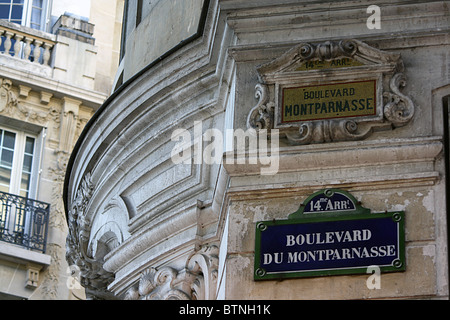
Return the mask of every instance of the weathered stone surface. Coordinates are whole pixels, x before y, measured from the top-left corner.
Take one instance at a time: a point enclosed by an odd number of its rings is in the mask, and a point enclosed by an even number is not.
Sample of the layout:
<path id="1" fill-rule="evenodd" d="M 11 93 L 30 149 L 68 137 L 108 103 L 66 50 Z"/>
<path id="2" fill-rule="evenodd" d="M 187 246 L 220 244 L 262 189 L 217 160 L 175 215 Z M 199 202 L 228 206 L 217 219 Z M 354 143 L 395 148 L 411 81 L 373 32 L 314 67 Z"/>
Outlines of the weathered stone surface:
<path id="1" fill-rule="evenodd" d="M 210 1 L 202 36 L 146 69 L 142 69 L 144 58 L 167 44 L 168 30 L 153 38 L 156 45 L 143 42 L 141 34 L 153 35 L 164 21 L 152 20 L 155 7 L 143 7 L 145 14 L 137 29 L 133 24 L 136 8 L 131 8 L 124 71 L 125 79 L 141 70 L 140 74 L 119 91 L 97 116 L 72 158 L 65 202 L 71 214 L 80 212 L 76 207 L 85 177 L 92 179 L 93 191 L 86 200 L 82 218 L 85 246 L 79 249 L 115 278 L 110 284 L 101 288 L 118 296 L 136 299 L 147 297 L 167 298 L 165 293 L 179 290 L 177 298 L 270 299 L 439 298 L 448 296 L 444 174 L 441 113 L 443 97 L 449 94 L 447 67 L 449 62 L 448 9 L 443 3 L 395 1 L 389 4 L 382 3 L 382 30 L 369 29 L 366 24 L 368 3 L 356 1 L 342 3 L 323 1 L 309 3 L 278 0 L 256 1 L 228 1 Z M 340 276 L 257 282 L 253 281 L 256 221 L 286 219 L 311 193 L 325 188 L 341 188 L 349 191 L 374 212 L 404 210 L 406 219 L 406 271 L 382 275 L 381 290 L 369 290 L 366 285 L 368 275 Z M 380 108 L 377 118 L 314 122 L 282 129 L 296 130 L 295 140 L 284 130 L 277 137 L 274 114 L 283 85 L 310 86 L 339 81 L 351 82 L 375 75 L 378 81 L 377 92 Z M 271 137 L 267 147 L 275 158 L 269 158 L 275 171 L 262 174 L 268 159 L 260 157 L 264 147 L 240 149 L 226 134 L 227 129 L 233 132 L 254 129 L 254 133 Z M 308 59 L 334 59 L 341 54 L 359 59 L 361 65 L 299 73 L 299 64 Z M 100 260 L 91 255 L 103 233 L 111 235 L 116 245 Z M 219 161 L 208 163 L 203 156 L 214 146 L 212 135 L 218 142 Z M 155 282 L 157 270 L 166 271 L 179 287 Z M 193 255 L 205 261 L 188 276 Z M 298 136 L 308 133 L 309 128 L 314 135 L 308 143 L 298 143 Z M 352 42 L 358 52 L 336 49 L 339 44 Z M 188 151 L 187 161 L 181 164 L 173 161 L 174 149 L 176 156 Z M 120 221 L 113 227 L 107 227 L 113 220 Z M 201 280 L 200 274 L 212 275 Z"/>

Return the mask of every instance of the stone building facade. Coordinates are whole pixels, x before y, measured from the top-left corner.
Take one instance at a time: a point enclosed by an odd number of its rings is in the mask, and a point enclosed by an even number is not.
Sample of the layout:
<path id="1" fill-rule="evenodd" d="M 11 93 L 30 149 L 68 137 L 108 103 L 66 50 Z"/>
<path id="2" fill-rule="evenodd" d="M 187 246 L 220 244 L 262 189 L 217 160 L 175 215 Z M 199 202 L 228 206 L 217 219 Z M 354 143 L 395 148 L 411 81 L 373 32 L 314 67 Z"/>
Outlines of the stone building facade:
<path id="1" fill-rule="evenodd" d="M 0 230 L 0 299 L 85 299 L 84 291 L 79 290 L 79 284 L 71 280 L 73 271 L 65 260 L 65 244 L 68 231 L 62 198 L 63 183 L 68 160 L 74 144 L 87 122 L 110 94 L 119 58 L 120 41 L 113 33 L 120 35 L 123 6 L 123 1 L 80 1 L 75 6 L 69 1 L 46 1 L 24 1 L 20 4 L 2 4 L 0 26 L 1 43 L 0 64 L 0 131 L 1 135 Z"/>
<path id="2" fill-rule="evenodd" d="M 450 94 L 449 9 L 445 1 L 289 1 L 195 0 L 187 1 L 126 1 L 121 60 L 114 92 L 93 116 L 82 133 L 69 160 L 64 186 L 64 199 L 69 228 L 67 259 L 90 298 L 113 299 L 301 299 L 448 298 L 447 210 L 448 200 L 448 98 Z M 261 232 L 276 223 L 300 222 L 310 204 L 316 223 L 342 219 L 342 211 L 352 208 L 369 218 L 394 212 L 398 240 L 390 246 L 372 248 L 371 257 L 394 255 L 400 256 L 387 267 L 400 271 L 381 273 L 379 287 L 368 285 L 369 272 L 360 268 L 357 274 L 338 266 L 338 260 L 351 259 L 348 250 L 345 258 L 323 252 L 314 259 L 331 261 L 330 273 L 311 271 L 306 278 L 300 269 L 288 277 L 275 267 L 272 278 L 260 281 L 280 256 L 261 255 Z M 340 242 L 339 230 L 329 230 L 318 239 L 320 232 L 314 233 L 317 243 Z M 320 207 L 317 195 L 326 200 L 338 194 L 348 206 Z M 376 231 L 354 229 L 347 241 L 362 242 Z M 302 234 L 285 236 L 285 246 L 303 245 Z M 387 238 L 387 229 L 381 228 L 378 237 Z M 289 262 L 304 262 L 300 253 Z"/>

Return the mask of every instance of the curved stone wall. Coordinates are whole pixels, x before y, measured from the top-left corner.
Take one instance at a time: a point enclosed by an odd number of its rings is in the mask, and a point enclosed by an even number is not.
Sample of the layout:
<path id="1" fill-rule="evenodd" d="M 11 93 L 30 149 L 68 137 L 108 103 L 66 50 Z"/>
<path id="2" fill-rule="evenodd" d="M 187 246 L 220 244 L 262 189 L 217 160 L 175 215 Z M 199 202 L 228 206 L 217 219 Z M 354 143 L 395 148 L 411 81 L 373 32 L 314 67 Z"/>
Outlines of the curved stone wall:
<path id="1" fill-rule="evenodd" d="M 65 202 L 69 222 L 68 261 L 80 267 L 83 284 L 92 296 L 108 298 L 150 299 L 281 298 L 343 298 L 421 296 L 443 295 L 445 290 L 445 271 L 444 237 L 434 232 L 435 228 L 443 229 L 444 205 L 437 197 L 444 194 L 441 152 L 442 125 L 438 124 L 439 101 L 449 90 L 446 77 L 440 70 L 448 61 L 449 42 L 443 2 L 418 4 L 424 11 L 406 1 L 397 1 L 383 8 L 385 20 L 382 31 L 376 33 L 367 27 L 367 6 L 359 1 L 304 4 L 292 1 L 273 0 L 269 1 L 209 1 L 202 33 L 155 62 L 139 59 L 133 67 L 123 64 L 130 77 L 108 100 L 88 124 L 72 155 L 65 181 Z M 397 284 L 387 286 L 385 291 L 370 292 L 365 285 L 365 276 L 330 277 L 284 281 L 282 291 L 276 281 L 253 282 L 254 230 L 256 221 L 287 218 L 311 192 L 325 187 L 342 188 L 352 191 L 360 201 L 379 212 L 395 207 L 406 210 L 407 259 L 406 273 L 385 276 Z M 353 38 L 357 46 L 345 54 L 361 60 L 354 71 L 344 68 L 346 82 L 375 72 L 380 85 L 376 92 L 389 112 L 380 112 L 377 119 L 370 119 L 370 135 L 348 134 L 358 130 L 357 121 L 346 126 L 331 139 L 327 134 L 328 123 L 310 125 L 316 137 L 307 144 L 297 144 L 290 134 L 303 135 L 305 128 L 282 128 L 279 136 L 272 136 L 268 148 L 279 142 L 276 172 L 263 173 L 267 158 L 260 158 L 262 146 L 240 150 L 226 133 L 255 129 L 260 137 L 275 134 L 273 115 L 280 87 L 298 79 L 302 55 L 294 53 L 305 43 L 324 52 L 325 59 L 331 59 L 333 44 Z M 340 77 L 337 69 L 308 73 L 312 84 Z M 135 52 L 127 46 L 125 59 L 147 52 L 145 48 Z M 409 16 L 411 12 L 428 12 L 413 23 Z M 421 290 L 411 284 L 411 277 L 421 281 Z M 139 38 L 131 32 L 127 34 L 131 43 Z M 403 113 L 392 114 L 400 106 L 406 106 Z M 438 62 L 429 65 L 430 55 Z M 141 69 L 143 60 L 151 64 Z M 406 81 L 395 75 L 401 71 Z"/>

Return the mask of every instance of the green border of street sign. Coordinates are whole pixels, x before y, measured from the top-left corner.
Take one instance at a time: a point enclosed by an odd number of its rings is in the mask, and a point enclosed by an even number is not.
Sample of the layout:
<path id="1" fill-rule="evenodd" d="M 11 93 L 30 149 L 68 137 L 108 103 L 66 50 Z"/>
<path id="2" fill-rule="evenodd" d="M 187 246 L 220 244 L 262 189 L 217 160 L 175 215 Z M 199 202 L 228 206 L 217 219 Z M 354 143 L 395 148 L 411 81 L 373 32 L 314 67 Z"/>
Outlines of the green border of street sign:
<path id="1" fill-rule="evenodd" d="M 261 243 L 261 233 L 265 231 L 267 227 L 279 225 L 288 225 L 338 221 L 365 220 L 391 217 L 393 221 L 398 223 L 398 238 L 399 252 L 398 259 L 394 260 L 391 266 L 380 266 L 380 272 L 397 272 L 406 270 L 405 247 L 405 212 L 401 211 L 378 213 L 371 213 L 370 209 L 364 208 L 361 205 L 350 193 L 339 189 L 324 189 L 313 194 L 307 198 L 297 211 L 289 215 L 289 218 L 285 220 L 279 220 L 261 221 L 256 223 L 255 246 L 254 269 L 254 280 L 277 280 L 308 277 L 339 275 L 366 274 L 368 266 L 349 268 L 343 268 L 319 270 L 311 270 L 273 273 L 267 274 L 264 269 L 260 267 Z M 310 213 L 307 214 L 303 213 L 304 209 L 312 199 L 321 194 L 331 197 L 336 191 L 344 195 L 354 202 L 355 206 L 355 210 L 336 212 Z"/>

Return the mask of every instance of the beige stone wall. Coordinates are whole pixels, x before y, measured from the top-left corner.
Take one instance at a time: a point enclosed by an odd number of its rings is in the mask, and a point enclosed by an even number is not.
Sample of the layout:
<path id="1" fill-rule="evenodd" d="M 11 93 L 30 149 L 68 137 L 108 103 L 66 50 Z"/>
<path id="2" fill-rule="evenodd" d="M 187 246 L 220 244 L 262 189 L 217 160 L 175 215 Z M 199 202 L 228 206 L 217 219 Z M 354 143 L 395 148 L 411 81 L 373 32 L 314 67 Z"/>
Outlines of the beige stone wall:
<path id="1" fill-rule="evenodd" d="M 34 168 L 39 186 L 35 199 L 51 204 L 46 254 L 31 252 L 7 243 L 0 243 L 0 293 L 6 297 L 11 296 L 28 299 L 84 299 L 85 295 L 78 282 L 77 270 L 70 267 L 65 258 L 65 248 L 68 229 L 62 197 L 64 180 L 68 159 L 77 140 L 86 124 L 110 93 L 118 60 L 123 1 L 118 0 L 111 5 L 112 1 L 87 1 L 88 11 L 79 10 L 80 3 L 75 6 L 69 1 L 67 7 L 55 6 L 55 13 L 67 11 L 81 15 L 87 13 L 90 23 L 69 20 L 69 25 L 86 31 L 85 38 L 72 35 L 68 33 L 55 35 L 35 32 L 31 29 L 11 24 L 2 25 L 2 28 L 11 28 L 13 34 L 33 36 L 37 40 L 41 39 L 52 45 L 51 55 L 48 65 L 21 59 L 18 54 L 14 57 L 0 53 L 0 83 L 2 92 L 0 114 L 0 123 L 3 127 L 31 132 L 43 140 L 42 154 L 34 155 L 41 159 L 39 168 Z M 39 279 L 35 285 L 26 287 L 28 266 L 32 261 L 37 266 Z M 94 39 L 88 35 L 95 30 Z"/>
<path id="2" fill-rule="evenodd" d="M 36 154 L 36 158 L 41 156 L 40 168 L 35 168 L 35 172 L 42 171 L 38 176 L 39 182 L 38 194 L 36 198 L 51 205 L 49 227 L 46 256 L 51 258 L 51 264 L 44 268 L 40 273 L 37 289 L 25 289 L 25 282 L 20 279 L 26 278 L 26 264 L 14 264 L 14 268 L 6 269 L 2 267 L 3 272 L 9 273 L 10 284 L 1 287 L 2 292 L 30 299 L 67 299 L 70 295 L 66 282 L 69 275 L 65 258 L 65 240 L 67 232 L 67 225 L 61 197 L 64 177 L 68 158 L 77 138 L 95 110 L 83 105 L 83 101 L 74 99 L 73 97 L 61 96 L 56 92 L 52 93 L 49 99 L 42 100 L 42 91 L 15 85 L 13 81 L 7 95 L 15 99 L 10 99 L 6 107 L 0 113 L 1 122 L 3 126 L 35 133 L 43 137 L 44 145 L 42 155 Z"/>
<path id="3" fill-rule="evenodd" d="M 442 97 L 450 94 L 448 71 L 448 9 L 443 2 L 415 2 L 396 0 L 388 4 L 382 3 L 382 30 L 367 29 L 367 7 L 373 3 L 357 1 L 344 2 L 324 1 L 302 4 L 282 0 L 260 1 L 218 1 L 211 1 L 202 37 L 168 56 L 122 88 L 98 116 L 74 154 L 65 199 L 71 224 L 69 260 L 87 267 L 83 274 L 90 296 L 104 297 L 165 299 L 169 297 L 224 299 L 281 299 L 448 298 L 447 226 L 446 222 L 443 151 Z M 341 188 L 350 192 L 373 212 L 404 210 L 406 218 L 406 271 L 381 275 L 381 290 L 369 290 L 366 285 L 367 275 L 352 275 L 254 282 L 255 223 L 262 220 L 286 219 L 310 194 L 325 188 Z M 260 174 L 260 164 L 193 161 L 210 145 L 193 141 L 191 163 L 177 164 L 170 156 L 178 142 L 171 138 L 177 128 L 199 138 L 211 128 L 224 135 L 225 129 L 274 128 L 271 112 L 279 102 L 276 95 L 281 85 L 325 84 L 329 81 L 353 81 L 376 74 L 379 80 L 380 115 L 377 119 L 315 123 L 309 127 L 298 125 L 281 132 L 279 142 L 279 170 L 271 175 Z M 122 64 L 125 81 L 152 61 L 154 42 L 142 42 L 142 35 L 152 35 L 166 20 L 145 20 L 153 15 L 147 10 L 138 28 L 133 27 L 136 8 L 130 10 L 126 57 Z M 355 38 L 353 44 L 363 65 L 351 70 L 315 70 L 310 74 L 299 74 L 295 69 L 304 57 L 301 45 L 307 43 L 329 59 L 340 47 L 338 43 Z M 306 144 L 290 139 L 289 134 L 298 136 L 312 132 L 315 138 Z M 256 159 L 255 152 L 234 153 L 232 159 Z M 169 35 L 167 30 L 160 35 L 157 48 L 163 48 Z M 399 106 L 397 123 L 388 109 L 392 105 Z M 76 259 L 81 254 L 93 259 Z M 365 135 L 354 134 L 369 128 Z"/>
<path id="4" fill-rule="evenodd" d="M 111 93 L 112 86 L 119 63 L 121 37 L 122 29 L 122 23 L 124 4 L 124 0 L 116 0 L 112 1 L 104 0 L 99 0 L 95 1 L 91 1 L 90 20 L 95 26 L 93 37 L 96 39 L 97 55 L 98 55 L 96 73 L 95 75 L 96 83 L 93 90 L 109 94 Z"/>
<path id="5" fill-rule="evenodd" d="M 365 283 L 371 274 L 294 279 L 278 281 L 253 281 L 254 248 L 255 244 L 254 232 L 257 221 L 277 219 L 278 220 L 286 219 L 288 214 L 295 212 L 309 194 L 303 196 L 296 192 L 290 192 L 290 196 L 278 197 L 272 199 L 242 200 L 233 201 L 230 205 L 228 247 L 228 256 L 226 264 L 226 296 L 235 299 L 291 299 L 352 299 L 385 298 L 421 298 L 434 297 L 446 284 L 437 278 L 438 266 L 436 252 L 437 240 L 435 234 L 436 224 L 432 215 L 441 208 L 435 206 L 435 191 L 425 187 L 415 187 L 413 188 L 394 188 L 386 190 L 359 190 L 352 193 L 361 201 L 363 206 L 375 212 L 402 210 L 406 211 L 406 271 L 398 273 L 387 273 L 381 275 L 381 289 L 370 290 Z M 439 262 L 445 265 L 445 260 Z"/>

